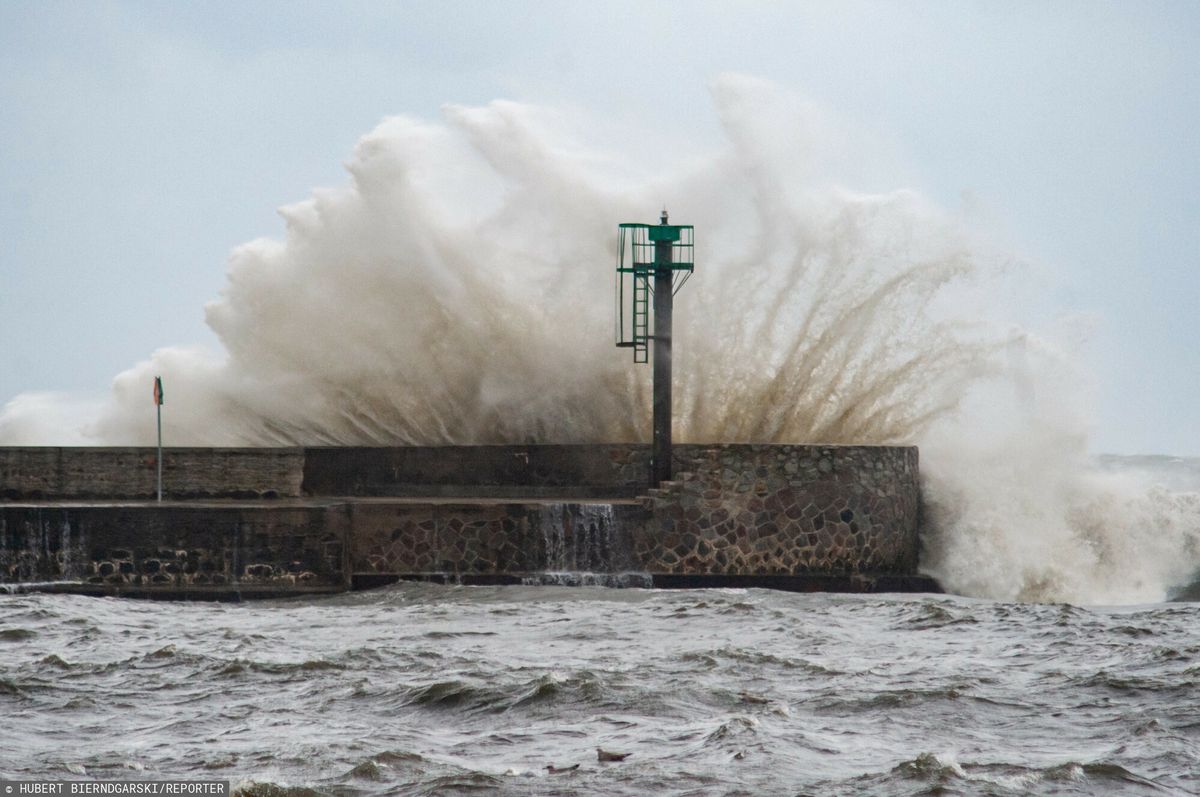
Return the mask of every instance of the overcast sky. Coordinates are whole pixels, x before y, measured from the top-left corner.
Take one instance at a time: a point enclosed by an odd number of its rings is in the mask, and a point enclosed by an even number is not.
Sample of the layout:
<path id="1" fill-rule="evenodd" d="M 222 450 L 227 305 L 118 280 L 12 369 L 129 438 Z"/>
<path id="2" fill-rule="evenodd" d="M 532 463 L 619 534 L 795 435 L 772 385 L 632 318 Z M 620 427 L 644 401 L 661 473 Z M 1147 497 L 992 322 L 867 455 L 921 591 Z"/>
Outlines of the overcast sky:
<path id="1" fill-rule="evenodd" d="M 203 321 L 203 304 L 219 294 L 230 249 L 248 240 L 284 232 L 275 209 L 347 180 L 341 165 L 359 138 L 392 113 L 438 119 L 442 103 L 481 104 L 497 98 L 566 106 L 706 142 L 719 136 L 707 88 L 717 73 L 735 71 L 770 79 L 815 99 L 871 135 L 901 168 L 906 185 L 854 186 L 874 190 L 911 186 L 951 209 L 970 209 L 1007 240 L 1018 257 L 1047 273 L 1044 301 L 1054 314 L 1095 318 L 1085 349 L 1097 402 L 1093 451 L 1200 455 L 1200 145 L 1200 2 L 917 3 L 551 2 L 542 3 L 62 2 L 2 0 L 0 15 L 0 404 L 25 391 L 58 390 L 93 396 L 105 392 L 113 376 L 164 345 L 217 343 Z"/>

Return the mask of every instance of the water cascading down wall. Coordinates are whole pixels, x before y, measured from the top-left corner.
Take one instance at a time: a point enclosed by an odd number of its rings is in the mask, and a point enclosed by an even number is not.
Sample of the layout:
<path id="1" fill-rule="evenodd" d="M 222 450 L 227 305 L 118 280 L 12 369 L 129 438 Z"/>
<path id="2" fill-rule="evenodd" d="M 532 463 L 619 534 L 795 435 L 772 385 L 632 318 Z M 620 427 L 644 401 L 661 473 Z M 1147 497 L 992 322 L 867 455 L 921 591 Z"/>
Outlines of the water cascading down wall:
<path id="1" fill-rule="evenodd" d="M 918 574 L 919 530 L 918 457 L 914 446 L 676 445 L 674 480 L 647 490 L 651 448 L 640 444 L 607 445 L 240 449 L 166 449 L 164 456 L 165 501 L 155 503 L 155 450 L 140 448 L 0 448 L 0 582 L 73 592 L 181 597 L 234 597 L 340 590 L 414 579 L 474 584 L 591 582 L 646 586 L 758 586 L 797 589 L 876 590 L 937 589 Z"/>

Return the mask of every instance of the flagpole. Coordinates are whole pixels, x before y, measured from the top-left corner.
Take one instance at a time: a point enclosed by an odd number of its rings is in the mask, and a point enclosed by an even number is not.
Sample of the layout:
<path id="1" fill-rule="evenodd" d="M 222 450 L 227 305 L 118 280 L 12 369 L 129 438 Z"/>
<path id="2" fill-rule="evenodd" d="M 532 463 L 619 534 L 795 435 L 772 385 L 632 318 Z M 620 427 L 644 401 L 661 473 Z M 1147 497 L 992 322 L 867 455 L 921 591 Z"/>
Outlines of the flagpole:
<path id="1" fill-rule="evenodd" d="M 162 435 L 161 412 L 162 400 L 161 377 L 156 377 L 155 384 L 155 396 L 157 427 L 157 501 L 162 502 L 162 471 L 163 467 L 162 446 Z"/>
<path id="2" fill-rule="evenodd" d="M 157 459 L 157 501 L 162 502 L 162 438 L 161 415 L 161 405 L 156 405 L 157 415 L 158 448 Z"/>

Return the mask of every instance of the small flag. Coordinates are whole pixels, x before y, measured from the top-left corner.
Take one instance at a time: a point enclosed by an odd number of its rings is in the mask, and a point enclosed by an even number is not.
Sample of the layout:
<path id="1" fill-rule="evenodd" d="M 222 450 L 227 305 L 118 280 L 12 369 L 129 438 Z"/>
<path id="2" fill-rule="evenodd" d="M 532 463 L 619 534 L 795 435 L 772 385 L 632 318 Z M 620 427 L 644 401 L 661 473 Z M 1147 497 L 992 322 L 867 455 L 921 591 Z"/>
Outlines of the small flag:
<path id="1" fill-rule="evenodd" d="M 164 397 L 161 377 L 156 376 L 155 378 L 153 395 L 155 405 L 161 405 L 164 403 Z"/>

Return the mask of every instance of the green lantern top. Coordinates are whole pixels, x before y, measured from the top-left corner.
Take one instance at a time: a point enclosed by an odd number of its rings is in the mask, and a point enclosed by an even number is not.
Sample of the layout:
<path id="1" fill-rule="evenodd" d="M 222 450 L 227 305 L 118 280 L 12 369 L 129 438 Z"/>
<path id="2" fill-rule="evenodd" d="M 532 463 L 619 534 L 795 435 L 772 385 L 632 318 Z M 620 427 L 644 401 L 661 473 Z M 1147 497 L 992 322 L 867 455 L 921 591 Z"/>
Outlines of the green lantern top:
<path id="1" fill-rule="evenodd" d="M 665 209 L 660 224 L 619 223 L 618 255 L 616 273 L 616 305 L 615 322 L 617 347 L 633 347 L 635 362 L 647 362 L 650 335 L 651 297 L 656 272 L 670 269 L 672 293 L 676 293 L 694 271 L 694 229 L 692 225 L 670 225 Z"/>

